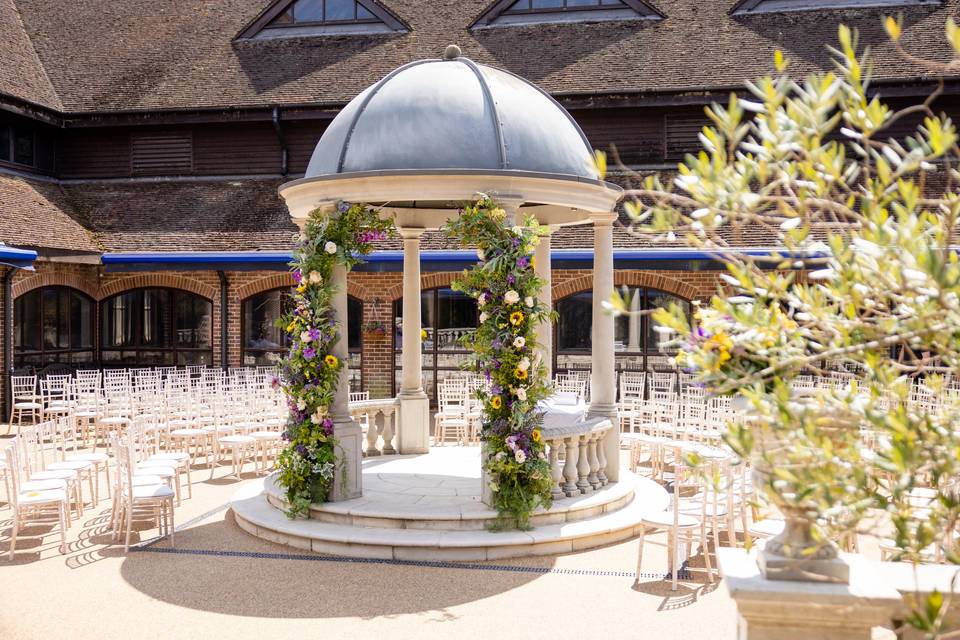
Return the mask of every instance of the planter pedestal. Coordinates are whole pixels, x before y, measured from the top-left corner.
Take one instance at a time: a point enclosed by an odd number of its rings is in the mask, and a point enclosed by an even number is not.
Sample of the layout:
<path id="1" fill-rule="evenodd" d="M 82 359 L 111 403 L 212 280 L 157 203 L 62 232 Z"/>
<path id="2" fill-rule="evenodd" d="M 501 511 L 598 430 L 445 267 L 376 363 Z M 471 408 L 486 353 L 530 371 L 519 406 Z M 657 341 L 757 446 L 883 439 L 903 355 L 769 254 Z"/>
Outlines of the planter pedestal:
<path id="1" fill-rule="evenodd" d="M 738 609 L 738 640 L 870 640 L 873 626 L 890 626 L 895 613 L 902 605 L 900 593 L 875 571 L 875 566 L 860 555 L 841 553 L 836 562 L 844 563 L 849 569 L 849 584 L 837 584 L 791 580 L 770 580 L 764 577 L 758 564 L 757 547 L 750 552 L 739 549 L 721 547 L 716 551 L 723 581 Z"/>

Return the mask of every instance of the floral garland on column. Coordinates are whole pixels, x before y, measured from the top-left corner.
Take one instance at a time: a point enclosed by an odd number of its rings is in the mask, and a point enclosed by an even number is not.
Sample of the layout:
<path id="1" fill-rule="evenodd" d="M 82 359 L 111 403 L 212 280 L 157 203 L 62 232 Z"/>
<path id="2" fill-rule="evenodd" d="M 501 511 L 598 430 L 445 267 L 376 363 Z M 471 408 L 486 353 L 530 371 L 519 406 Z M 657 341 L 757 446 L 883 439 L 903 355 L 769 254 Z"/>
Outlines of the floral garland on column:
<path id="1" fill-rule="evenodd" d="M 278 321 L 289 337 L 289 351 L 280 364 L 280 377 L 274 381 L 274 386 L 281 386 L 287 398 L 289 414 L 283 439 L 288 443 L 277 459 L 277 483 L 286 490 L 289 507 L 287 514 L 291 518 L 308 513 L 310 504 L 325 502 L 332 484 L 337 466 L 336 454 L 337 442 L 333 434 L 333 421 L 329 411 L 334 398 L 340 371 L 344 365 L 331 351 L 340 338 L 332 305 L 336 289 L 331 283 L 334 266 L 341 264 L 349 270 L 373 250 L 372 242 L 386 238 L 392 229 L 392 221 L 380 219 L 376 211 L 364 205 L 338 202 L 336 216 L 328 216 L 321 208 L 311 212 L 291 264 L 297 285 L 292 292 L 292 309 Z"/>
<path id="2" fill-rule="evenodd" d="M 552 478 L 540 430 L 544 415 L 536 406 L 551 393 L 546 370 L 536 349 L 536 328 L 538 323 L 551 320 L 551 311 L 536 298 L 545 281 L 535 275 L 533 253 L 542 236 L 550 233 L 531 216 L 512 226 L 506 224 L 506 211 L 484 194 L 479 194 L 479 200 L 461 210 L 459 217 L 446 225 L 447 233 L 464 244 L 476 246 L 480 262 L 452 284 L 453 288 L 474 297 L 481 312 L 478 329 L 460 340 L 471 353 L 468 367 L 483 374 L 489 383 L 489 390 L 478 390 L 477 397 L 484 405 L 481 440 L 485 443 L 484 468 L 489 476 L 494 505 L 499 515 L 499 527 L 515 526 L 519 529 L 529 529 L 530 514 L 540 506 L 548 509 L 551 503 Z"/>

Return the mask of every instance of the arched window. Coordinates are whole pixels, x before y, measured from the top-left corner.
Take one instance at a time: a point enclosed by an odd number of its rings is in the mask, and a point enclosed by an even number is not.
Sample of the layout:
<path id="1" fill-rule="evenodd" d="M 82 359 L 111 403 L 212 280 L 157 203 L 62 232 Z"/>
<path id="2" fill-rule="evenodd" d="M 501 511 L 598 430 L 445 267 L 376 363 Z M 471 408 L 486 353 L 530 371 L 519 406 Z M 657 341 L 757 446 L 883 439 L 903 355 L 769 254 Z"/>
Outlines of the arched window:
<path id="1" fill-rule="evenodd" d="M 555 348 L 556 370 L 561 371 L 572 369 L 589 369 L 591 365 L 592 292 L 587 291 L 574 294 L 559 300 L 555 304 L 558 318 L 555 336 L 556 344 Z M 669 338 L 655 330 L 656 323 L 649 315 L 639 316 L 620 316 L 615 319 L 615 343 L 616 363 L 618 370 L 653 370 L 670 368 L 669 357 L 673 352 L 664 345 Z M 637 311 L 669 307 L 671 303 L 680 303 L 689 315 L 689 302 L 663 291 L 629 286 L 631 310 Z"/>
<path id="2" fill-rule="evenodd" d="M 277 321 L 289 308 L 290 300 L 288 288 L 282 288 L 265 291 L 254 295 L 242 301 L 242 362 L 246 365 L 273 365 L 286 353 L 288 338 L 284 329 L 277 326 Z M 358 390 L 361 386 L 361 330 L 363 310 L 362 300 L 349 296 L 348 302 L 347 330 L 351 389 Z"/>
<path id="3" fill-rule="evenodd" d="M 458 341 L 461 336 L 477 327 L 479 317 L 475 299 L 446 287 L 421 291 L 421 325 L 427 336 L 422 340 L 424 387 L 430 399 L 436 398 L 436 386 L 439 380 L 458 372 L 468 352 L 459 345 Z M 402 359 L 402 299 L 394 301 L 394 387 L 398 392 L 401 379 Z"/>
<path id="4" fill-rule="evenodd" d="M 212 302 L 202 297 L 179 289 L 145 288 L 126 291 L 101 302 L 101 359 L 106 363 L 146 365 L 212 364 Z"/>
<path id="5" fill-rule="evenodd" d="M 17 298 L 14 304 L 14 361 L 16 367 L 29 366 L 39 368 L 52 363 L 88 363 L 94 360 L 94 325 L 93 300 L 78 290 L 62 286 L 51 286 L 35 289 Z"/>

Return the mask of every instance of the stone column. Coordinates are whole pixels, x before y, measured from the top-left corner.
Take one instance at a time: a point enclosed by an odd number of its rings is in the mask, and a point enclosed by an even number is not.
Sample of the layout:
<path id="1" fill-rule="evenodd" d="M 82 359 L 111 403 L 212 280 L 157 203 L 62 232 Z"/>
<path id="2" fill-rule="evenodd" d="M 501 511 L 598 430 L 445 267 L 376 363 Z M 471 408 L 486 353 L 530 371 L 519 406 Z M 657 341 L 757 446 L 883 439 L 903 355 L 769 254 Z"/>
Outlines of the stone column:
<path id="1" fill-rule="evenodd" d="M 362 496 L 362 469 L 361 465 L 363 446 L 362 428 L 350 417 L 349 406 L 348 331 L 347 324 L 348 314 L 347 271 L 343 265 L 336 265 L 332 272 L 332 284 L 336 289 L 333 304 L 339 338 L 333 347 L 332 353 L 343 363 L 330 412 L 334 423 L 334 436 L 339 442 L 340 463 L 344 467 L 335 472 L 331 501 L 342 501 Z"/>
<path id="2" fill-rule="evenodd" d="M 421 228 L 399 228 L 399 233 L 403 239 L 404 253 L 403 269 L 402 336 L 402 356 L 401 389 L 398 397 L 400 406 L 397 428 L 397 441 L 400 454 L 425 453 L 429 452 L 430 411 L 428 398 L 422 387 L 421 303 L 420 268 L 420 237 L 425 230 Z"/>
<path id="3" fill-rule="evenodd" d="M 598 213 L 590 216 L 594 223 L 594 255 L 593 278 L 591 403 L 588 412 L 588 418 L 607 417 L 613 422 L 614 428 L 608 431 L 602 444 L 607 460 L 606 476 L 611 482 L 619 479 L 619 427 L 616 400 L 616 382 L 614 340 L 614 317 L 605 312 L 602 303 L 609 300 L 614 290 L 613 265 L 613 223 L 616 219 L 616 213 Z"/>
<path id="4" fill-rule="evenodd" d="M 545 283 L 538 296 L 541 303 L 545 305 L 548 309 L 552 311 L 552 273 L 551 250 L 551 237 L 547 236 L 541 240 L 535 251 L 535 272 Z M 542 361 L 547 369 L 548 380 L 552 381 L 553 375 L 553 359 L 552 355 L 553 341 L 552 321 L 548 321 L 538 324 L 537 333 L 538 350 L 541 355 Z"/>
<path id="5" fill-rule="evenodd" d="M 628 347 L 631 352 L 639 351 L 639 336 L 641 325 L 641 319 L 639 315 L 632 315 L 628 317 Z M 630 307 L 630 311 L 635 314 L 640 310 L 641 296 L 635 293 L 631 298 Z"/>

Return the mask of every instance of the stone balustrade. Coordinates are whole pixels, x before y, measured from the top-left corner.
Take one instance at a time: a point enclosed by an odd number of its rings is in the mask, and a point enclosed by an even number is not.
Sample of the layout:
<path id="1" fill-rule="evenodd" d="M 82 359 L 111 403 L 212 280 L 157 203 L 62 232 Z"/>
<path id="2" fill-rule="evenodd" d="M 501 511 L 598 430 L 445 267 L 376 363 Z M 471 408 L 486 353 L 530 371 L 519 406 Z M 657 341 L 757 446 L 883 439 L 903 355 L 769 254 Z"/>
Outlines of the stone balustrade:
<path id="1" fill-rule="evenodd" d="M 361 427 L 365 433 L 366 443 L 365 456 L 391 455 L 397 453 L 394 444 L 394 437 L 396 433 L 395 420 L 397 413 L 398 403 L 396 398 L 379 399 L 355 401 L 349 404 L 350 415 Z"/>
<path id="2" fill-rule="evenodd" d="M 546 423 L 541 431 L 547 450 L 554 485 L 552 493 L 554 500 L 590 493 L 609 483 L 605 472 L 607 461 L 602 443 L 605 436 L 613 427 L 613 423 L 607 418 L 597 418 L 586 421 L 551 425 Z"/>

